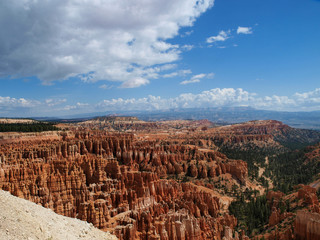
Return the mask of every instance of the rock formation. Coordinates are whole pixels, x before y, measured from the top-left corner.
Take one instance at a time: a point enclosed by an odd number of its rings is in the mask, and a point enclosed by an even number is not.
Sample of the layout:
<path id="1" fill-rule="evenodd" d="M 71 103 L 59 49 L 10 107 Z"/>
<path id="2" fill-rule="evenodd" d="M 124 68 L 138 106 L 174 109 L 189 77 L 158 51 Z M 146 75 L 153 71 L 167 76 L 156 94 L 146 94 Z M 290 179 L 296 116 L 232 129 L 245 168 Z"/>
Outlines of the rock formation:
<path id="1" fill-rule="evenodd" d="M 202 152 L 193 147 L 166 142 L 156 141 L 137 141 L 132 134 L 110 134 L 103 131 L 75 131 L 62 136 L 61 139 L 25 141 L 0 144 L 0 188 L 10 192 L 14 195 L 31 201 L 53 210 L 59 214 L 84 220 L 103 230 L 109 230 L 117 235 L 119 239 L 221 239 L 225 233 L 224 226 L 228 226 L 232 232 L 237 222 L 235 218 L 226 214 L 219 216 L 221 209 L 219 198 L 199 188 L 194 184 L 165 179 L 167 175 L 189 175 L 195 178 L 204 178 L 229 173 L 238 181 L 244 182 L 247 176 L 246 162 L 241 161 L 229 160 L 222 154 L 214 151 Z M 200 164 L 193 164 L 196 160 Z"/>
<path id="2" fill-rule="evenodd" d="M 29 134 L 12 133 L 0 136 L 0 189 L 8 191 L 15 195 L 51 209 L 62 215 L 84 220 L 103 230 L 116 234 L 120 240 L 148 239 L 157 240 L 248 239 L 243 232 L 239 235 L 235 230 L 237 219 L 228 214 L 228 206 L 235 197 L 237 189 L 250 191 L 255 183 L 248 181 L 248 167 L 246 161 L 230 159 L 218 150 L 223 149 L 243 150 L 257 148 L 285 151 L 285 147 L 280 144 L 278 140 L 285 136 L 293 136 L 294 130 L 288 126 L 276 121 L 256 121 L 228 126 L 212 128 L 213 124 L 208 121 L 187 121 L 145 122 L 129 117 L 97 118 L 83 123 L 69 125 L 62 131 L 53 133 Z M 302 185 L 295 192 L 288 196 L 280 192 L 269 191 L 267 197 L 271 212 L 269 223 L 264 226 L 271 231 L 263 236 L 267 239 L 291 239 L 295 236 L 301 239 L 316 239 L 318 226 L 317 217 L 320 212 L 319 203 L 314 188 Z M 296 215 L 283 207 L 287 202 L 290 208 L 301 208 L 305 211 Z M 307 161 L 317 161 L 318 147 L 309 153 Z M 233 198 L 231 194 L 233 185 L 235 190 Z M 224 196 L 227 191 L 230 195 Z"/>
<path id="3" fill-rule="evenodd" d="M 295 233 L 296 239 L 314 240 L 319 239 L 320 239 L 320 214 L 316 213 L 312 213 L 305 210 L 299 210 L 297 213 L 295 224 Z"/>

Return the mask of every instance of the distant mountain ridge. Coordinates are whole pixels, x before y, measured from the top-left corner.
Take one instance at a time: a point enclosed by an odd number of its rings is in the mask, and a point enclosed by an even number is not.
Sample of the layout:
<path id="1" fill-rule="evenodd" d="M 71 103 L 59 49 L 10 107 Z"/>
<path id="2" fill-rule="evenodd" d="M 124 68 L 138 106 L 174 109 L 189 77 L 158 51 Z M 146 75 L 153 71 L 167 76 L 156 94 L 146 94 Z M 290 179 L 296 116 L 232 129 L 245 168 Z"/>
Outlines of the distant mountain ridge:
<path id="1" fill-rule="evenodd" d="M 320 116 L 320 111 L 308 112 L 286 112 L 278 111 L 258 110 L 253 108 L 247 107 L 232 107 L 228 108 L 214 108 L 192 109 L 178 109 L 170 111 L 166 111 L 137 113 L 136 116 L 143 120 L 158 120 L 181 119 L 193 119 L 191 120 L 207 119 L 213 122 L 222 124 L 237 123 L 245 122 L 255 120 L 267 120 L 271 119 L 280 121 L 293 127 L 299 128 L 316 129 L 320 129 L 320 124 L 319 120 Z"/>
<path id="2" fill-rule="evenodd" d="M 292 127 L 299 128 L 320 130 L 320 111 L 306 112 L 288 112 L 280 111 L 260 110 L 249 107 L 221 107 L 219 108 L 194 108 L 176 109 L 166 110 L 144 111 L 129 111 L 107 112 L 98 112 L 65 116 L 58 118 L 52 118 L 52 120 L 57 121 L 62 119 L 66 120 L 77 119 L 78 121 L 87 120 L 101 116 L 132 116 L 137 117 L 141 120 L 146 121 L 152 121 L 185 119 L 196 120 L 207 119 L 211 121 L 222 125 L 245 122 L 255 120 L 267 120 L 271 119 L 280 121 Z M 37 117 L 36 119 L 45 119 Z M 44 118 L 47 120 L 51 118 Z"/>

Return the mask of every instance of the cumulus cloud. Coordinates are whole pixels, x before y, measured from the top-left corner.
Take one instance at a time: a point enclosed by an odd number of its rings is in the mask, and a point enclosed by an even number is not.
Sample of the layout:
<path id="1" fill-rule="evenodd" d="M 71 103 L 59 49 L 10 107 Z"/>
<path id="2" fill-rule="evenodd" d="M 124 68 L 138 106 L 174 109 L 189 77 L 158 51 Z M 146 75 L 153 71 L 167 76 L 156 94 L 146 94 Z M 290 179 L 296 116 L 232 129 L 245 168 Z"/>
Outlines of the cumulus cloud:
<path id="1" fill-rule="evenodd" d="M 6 117 L 9 116 L 17 117 L 21 117 L 40 116 L 38 115 L 44 116 L 49 115 L 56 114 L 58 110 L 66 104 L 67 100 L 66 98 L 60 99 L 59 98 L 53 99 L 46 99 L 43 101 L 21 98 L 4 97 L 0 96 L 0 116 Z"/>
<path id="2" fill-rule="evenodd" d="M 230 38 L 231 31 L 230 30 L 226 31 L 222 31 L 224 30 L 220 31 L 218 35 L 216 36 L 212 36 L 206 39 L 206 42 L 209 43 L 217 42 L 222 41 L 222 42 L 228 40 L 226 39 Z"/>
<path id="3" fill-rule="evenodd" d="M 319 109 L 320 103 L 320 88 L 315 89 L 315 90 L 303 93 L 295 93 L 295 95 L 294 96 L 298 105 L 302 105 L 305 108 L 310 108 Z"/>
<path id="4" fill-rule="evenodd" d="M 254 93 L 251 93 L 241 88 L 236 89 L 232 88 L 215 88 L 210 90 L 204 91 L 197 94 L 191 93 L 184 93 L 172 98 L 162 98 L 159 96 L 154 96 L 150 95 L 143 98 L 132 98 L 126 99 L 122 98 L 112 99 L 107 99 L 95 104 L 82 103 L 70 104 L 63 99 L 59 99 L 52 101 L 48 99 L 42 102 L 23 98 L 0 97 L 0 116 L 14 116 L 18 117 L 25 116 L 60 116 L 78 113 L 88 113 L 98 111 L 126 111 L 135 110 L 139 111 L 152 110 L 163 110 L 185 108 L 229 107 L 246 106 L 267 110 L 306 111 L 320 110 L 320 88 L 308 92 L 300 93 L 296 93 L 291 96 L 260 96 Z M 198 78 L 203 76 L 199 73 Z"/>
<path id="5" fill-rule="evenodd" d="M 227 106 L 231 106 L 248 102 L 255 95 L 241 89 L 226 88 L 222 89 L 216 88 L 208 91 L 204 91 L 199 94 L 195 94 L 189 93 L 182 94 L 177 97 L 173 98 L 164 99 L 158 96 L 149 96 L 145 98 L 141 98 L 137 99 L 134 98 L 130 99 L 123 99 L 121 98 L 109 100 L 105 100 L 98 104 L 99 108 L 107 110 L 128 110 L 126 109 L 135 110 L 163 110 L 175 108 L 191 108 L 204 107 Z"/>
<path id="6" fill-rule="evenodd" d="M 18 98 L 20 99 L 14 98 L 8 97 L 10 96 L 4 97 L 0 96 L 0 108 L 7 108 L 5 109 L 12 108 L 22 107 L 26 108 L 31 107 L 35 107 L 39 105 L 41 103 L 38 101 L 34 100 L 30 100 L 23 98 Z"/>
<path id="7" fill-rule="evenodd" d="M 320 88 L 316 88 L 315 90 L 303 93 L 295 93 L 294 97 L 295 96 L 299 101 L 309 100 L 310 101 L 319 102 L 320 96 Z"/>
<path id="8" fill-rule="evenodd" d="M 4 117 L 11 116 L 16 116 L 14 117 L 23 116 L 30 116 L 33 109 L 37 109 L 41 104 L 39 101 L 26 99 L 24 98 L 13 98 L 8 96 L 4 97 L 0 96 L 0 115 Z"/>
<path id="9" fill-rule="evenodd" d="M 156 66 L 171 63 L 179 59 L 182 50 L 180 46 L 168 43 L 166 40 L 177 36 L 181 27 L 192 26 L 196 18 L 213 6 L 214 0 L 165 0 L 161 1 L 143 0 L 120 0 L 116 1 L 108 0 L 103 1 L 69 0 L 65 1 L 57 0 L 38 1 L 30 0 L 5 0 L 0 2 L 1 29 L 0 48 L 0 77 L 8 77 L 17 78 L 35 76 L 48 84 L 56 80 L 64 80 L 75 76 L 87 81 L 108 80 L 121 82 L 123 87 L 136 87 L 147 84 L 150 80 L 158 77 Z"/>
<path id="10" fill-rule="evenodd" d="M 141 98 L 121 99 L 123 98 L 101 101 L 96 107 L 99 109 L 114 111 L 112 110 L 162 110 L 178 108 L 195 108 L 218 107 L 223 107 L 250 106 L 258 109 L 271 110 L 300 111 L 305 110 L 311 111 L 316 110 L 320 110 L 320 88 L 306 93 L 297 93 L 291 96 L 277 96 L 277 95 L 261 97 L 254 93 L 251 93 L 240 88 L 236 89 L 232 88 L 216 88 L 206 91 L 204 91 L 198 94 L 188 93 L 181 94 L 174 98 L 164 98 L 153 96 L 149 96 L 145 98 Z"/>
<path id="11" fill-rule="evenodd" d="M 240 25 L 237 29 L 237 34 L 252 34 L 253 32 L 252 33 L 252 28 L 250 27 L 240 27 Z"/>

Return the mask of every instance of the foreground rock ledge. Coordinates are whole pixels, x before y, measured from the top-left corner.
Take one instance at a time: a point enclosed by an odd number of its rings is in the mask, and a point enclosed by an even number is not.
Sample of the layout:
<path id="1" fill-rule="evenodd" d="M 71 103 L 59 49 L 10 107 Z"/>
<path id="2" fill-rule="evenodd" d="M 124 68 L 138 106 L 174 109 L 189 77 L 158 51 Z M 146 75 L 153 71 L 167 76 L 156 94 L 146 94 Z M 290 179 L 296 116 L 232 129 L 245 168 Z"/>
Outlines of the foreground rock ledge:
<path id="1" fill-rule="evenodd" d="M 92 224 L 76 219 L 62 216 L 57 214 L 50 210 L 29 201 L 16 197 L 5 191 L 0 190 L 0 240 L 15 240 L 19 239 L 34 240 L 38 239 L 49 240 L 58 240 L 62 239 L 71 240 L 85 239 L 96 240 L 115 240 L 118 238 L 108 233 L 94 228 Z"/>

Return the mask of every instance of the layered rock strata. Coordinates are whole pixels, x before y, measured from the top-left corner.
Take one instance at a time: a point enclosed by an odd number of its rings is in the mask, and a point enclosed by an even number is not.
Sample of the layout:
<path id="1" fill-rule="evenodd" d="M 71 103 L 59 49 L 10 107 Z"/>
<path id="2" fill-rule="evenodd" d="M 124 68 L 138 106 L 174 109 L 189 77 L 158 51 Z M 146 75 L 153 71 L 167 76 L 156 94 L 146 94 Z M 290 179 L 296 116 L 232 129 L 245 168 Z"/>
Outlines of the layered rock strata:
<path id="1" fill-rule="evenodd" d="M 225 234 L 225 226 L 234 229 L 237 219 L 226 214 L 220 215 L 220 207 L 219 199 L 208 192 L 204 191 L 189 183 L 165 179 L 168 174 L 183 175 L 199 178 L 218 176 L 229 172 L 237 181 L 244 182 L 247 176 L 246 162 L 241 161 L 229 160 L 222 153 L 212 151 L 204 152 L 191 147 L 175 144 L 171 142 L 153 141 L 137 141 L 132 134 L 108 134 L 102 131 L 89 132 L 83 131 L 68 135 L 63 135 L 61 140 L 50 140 L 15 142 L 8 144 L 0 144 L 0 188 L 20 197 L 31 201 L 53 210 L 57 213 L 65 216 L 78 218 L 89 222 L 100 229 L 112 231 L 121 239 L 222 239 Z"/>

